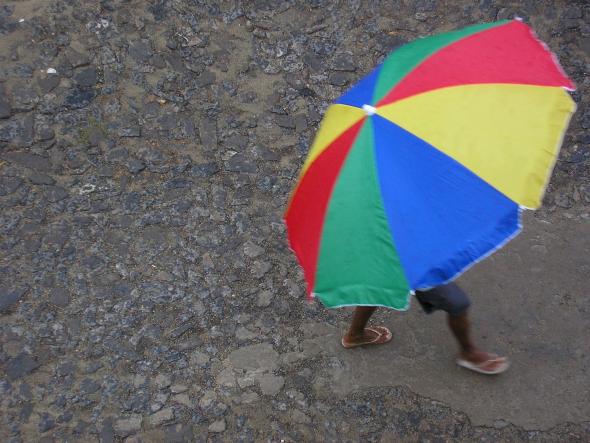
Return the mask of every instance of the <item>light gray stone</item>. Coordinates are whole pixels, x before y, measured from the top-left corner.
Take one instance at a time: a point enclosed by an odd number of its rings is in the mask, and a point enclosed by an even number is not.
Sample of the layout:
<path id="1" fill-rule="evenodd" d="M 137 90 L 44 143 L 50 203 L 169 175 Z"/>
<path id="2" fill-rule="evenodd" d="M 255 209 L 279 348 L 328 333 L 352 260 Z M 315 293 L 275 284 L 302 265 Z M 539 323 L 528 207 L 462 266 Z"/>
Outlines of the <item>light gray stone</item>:
<path id="1" fill-rule="evenodd" d="M 155 426 L 159 426 L 174 419 L 174 413 L 173 409 L 169 407 L 161 410 L 156 413 L 149 416 L 149 421 L 150 425 Z"/>
<path id="2" fill-rule="evenodd" d="M 284 384 L 284 377 L 280 376 L 276 376 L 271 374 L 266 374 L 259 376 L 258 380 L 261 391 L 264 395 L 274 396 L 283 388 Z"/>
<path id="3" fill-rule="evenodd" d="M 264 252 L 263 248 L 255 244 L 250 241 L 249 241 L 245 243 L 244 247 L 244 251 L 245 255 L 251 258 L 255 258 L 259 256 Z"/>
<path id="4" fill-rule="evenodd" d="M 291 418 L 295 423 L 302 424 L 307 424 L 311 423 L 311 419 L 306 415 L 302 412 L 296 409 L 293 409 L 290 414 Z"/>
<path id="5" fill-rule="evenodd" d="M 244 388 L 254 386 L 256 382 L 256 374 L 254 374 L 250 372 L 249 372 L 244 375 L 245 376 L 239 377 L 238 376 L 237 381 L 240 388 Z"/>
<path id="6" fill-rule="evenodd" d="M 170 389 L 173 394 L 177 394 L 182 393 L 188 390 L 188 387 L 184 385 L 179 384 L 175 384 L 171 386 Z"/>
<path id="7" fill-rule="evenodd" d="M 155 382 L 158 387 L 158 388 L 162 389 L 166 388 L 171 385 L 171 381 L 170 377 L 164 374 L 158 374 L 155 379 Z"/>
<path id="8" fill-rule="evenodd" d="M 228 358 L 230 363 L 234 368 L 248 370 L 260 370 L 272 371 L 276 369 L 278 365 L 279 355 L 273 348 L 271 344 L 264 343 L 242 347 L 232 352 Z"/>
<path id="9" fill-rule="evenodd" d="M 264 291 L 258 295 L 257 301 L 256 305 L 261 308 L 268 307 L 272 301 L 273 295 L 271 291 Z"/>
<path id="10" fill-rule="evenodd" d="M 191 364 L 201 367 L 205 365 L 210 362 L 210 357 L 206 354 L 202 352 L 198 351 L 194 351 L 191 355 L 190 360 L 191 360 Z"/>
<path id="11" fill-rule="evenodd" d="M 241 326 L 237 328 L 235 335 L 238 340 L 243 341 L 252 340 L 254 339 L 259 335 Z"/>
<path id="12" fill-rule="evenodd" d="M 282 360 L 283 364 L 288 366 L 305 359 L 306 357 L 305 353 L 299 352 L 288 352 L 290 353 L 283 354 L 281 358 L 282 358 Z"/>
<path id="13" fill-rule="evenodd" d="M 214 422 L 208 427 L 208 430 L 213 433 L 220 433 L 225 431 L 226 429 L 226 424 L 225 419 L 221 419 Z"/>
<path id="14" fill-rule="evenodd" d="M 214 391 L 210 390 L 206 391 L 199 401 L 199 406 L 203 409 L 210 407 L 217 398 L 217 394 Z"/>
<path id="15" fill-rule="evenodd" d="M 228 368 L 224 368 L 218 375 L 216 379 L 216 384 L 220 386 L 227 387 L 234 387 L 236 383 L 236 382 L 232 369 Z"/>
<path id="16" fill-rule="evenodd" d="M 262 261 L 255 261 L 253 265 L 252 270 L 253 275 L 257 278 L 261 278 L 272 268 L 272 264 L 268 262 Z"/>
<path id="17" fill-rule="evenodd" d="M 113 428 L 116 434 L 123 437 L 133 434 L 141 430 L 142 418 L 140 415 L 135 415 L 119 419 L 114 422 Z"/>
<path id="18" fill-rule="evenodd" d="M 254 403 L 260 400 L 260 396 L 255 392 L 251 391 L 248 391 L 243 393 L 239 399 L 239 403 L 244 404 L 249 404 Z"/>
<path id="19" fill-rule="evenodd" d="M 182 394 L 178 394 L 172 397 L 172 401 L 179 404 L 183 405 L 189 408 L 191 408 L 194 406 L 193 402 L 187 393 L 182 393 Z"/>

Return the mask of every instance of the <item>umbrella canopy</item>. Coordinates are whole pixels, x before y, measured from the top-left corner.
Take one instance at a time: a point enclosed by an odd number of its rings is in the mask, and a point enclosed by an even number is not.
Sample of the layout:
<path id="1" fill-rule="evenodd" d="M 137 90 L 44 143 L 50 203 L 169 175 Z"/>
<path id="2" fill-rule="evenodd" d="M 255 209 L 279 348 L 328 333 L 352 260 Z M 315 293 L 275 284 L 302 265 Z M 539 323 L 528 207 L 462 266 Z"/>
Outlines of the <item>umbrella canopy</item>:
<path id="1" fill-rule="evenodd" d="M 407 309 L 412 292 L 446 283 L 514 237 L 519 232 L 521 208 L 538 208 L 575 104 L 566 91 L 575 89 L 554 56 L 525 23 L 515 20 L 472 26 L 462 30 L 420 39 L 404 46 L 390 54 L 382 64 L 329 107 L 309 153 L 285 215 L 289 241 L 304 270 L 308 294 L 317 296 L 328 307 L 355 305 L 384 306 L 400 310 Z"/>

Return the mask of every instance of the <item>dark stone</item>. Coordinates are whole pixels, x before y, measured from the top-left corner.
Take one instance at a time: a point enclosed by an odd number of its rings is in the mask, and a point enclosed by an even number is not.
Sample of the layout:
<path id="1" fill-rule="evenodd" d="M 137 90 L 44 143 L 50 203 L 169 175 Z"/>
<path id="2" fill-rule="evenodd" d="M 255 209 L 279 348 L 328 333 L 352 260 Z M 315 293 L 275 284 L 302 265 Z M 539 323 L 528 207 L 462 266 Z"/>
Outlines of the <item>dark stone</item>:
<path id="1" fill-rule="evenodd" d="M 114 339 L 106 339 L 104 342 L 104 346 L 108 349 L 110 353 L 114 353 L 122 356 L 132 361 L 139 361 L 142 357 L 133 350 L 130 344 Z"/>
<path id="2" fill-rule="evenodd" d="M 300 94 L 304 97 L 316 97 L 317 94 L 316 94 L 314 90 L 307 87 L 304 87 L 298 90 Z"/>
<path id="3" fill-rule="evenodd" d="M 165 437 L 166 443 L 180 443 L 192 441 L 195 441 L 192 426 L 187 424 L 181 423 L 171 425 L 164 428 Z"/>
<path id="4" fill-rule="evenodd" d="M 33 74 L 33 69 L 30 65 L 26 64 L 20 64 L 15 67 L 14 71 L 17 76 L 23 78 L 31 78 Z"/>
<path id="5" fill-rule="evenodd" d="M 0 119 L 5 119 L 11 116 L 11 105 L 6 96 L 4 96 L 0 95 Z"/>
<path id="6" fill-rule="evenodd" d="M 159 54 L 155 54 L 150 58 L 150 62 L 149 63 L 156 68 L 161 69 L 167 68 L 166 67 L 166 63 L 164 58 Z"/>
<path id="7" fill-rule="evenodd" d="M 98 77 L 96 67 L 92 66 L 82 70 L 75 75 L 74 79 L 80 86 L 85 87 L 91 87 L 96 85 L 98 81 Z"/>
<path id="8" fill-rule="evenodd" d="M 67 190 L 62 187 L 58 186 L 48 186 L 45 192 L 45 196 L 49 202 L 54 203 L 64 199 L 69 196 Z"/>
<path id="9" fill-rule="evenodd" d="M 295 128 L 297 132 L 301 132 L 307 129 L 307 117 L 303 114 L 299 114 L 294 118 L 295 122 Z"/>
<path id="10" fill-rule="evenodd" d="M 128 9 L 120 9 L 117 13 L 115 17 L 115 21 L 116 25 L 120 27 L 129 23 L 130 23 L 133 17 L 131 13 Z M 113 8 L 115 10 L 119 8 Z"/>
<path id="11" fill-rule="evenodd" d="M 44 141 L 51 140 L 55 137 L 55 133 L 53 129 L 47 126 L 42 126 L 37 132 L 37 136 L 39 140 Z"/>
<path id="12" fill-rule="evenodd" d="M 8 361 L 5 371 L 10 381 L 11 380 L 16 380 L 32 372 L 40 366 L 29 354 L 25 353 L 21 353 L 12 359 Z"/>
<path id="13" fill-rule="evenodd" d="M 19 388 L 18 393 L 21 398 L 27 401 L 29 401 L 33 399 L 33 394 L 31 390 L 30 385 L 23 381 L 20 385 Z"/>
<path id="14" fill-rule="evenodd" d="M 48 93 L 54 89 L 59 85 L 60 81 L 60 76 L 55 74 L 49 74 L 46 76 L 38 79 L 38 84 L 40 88 L 44 93 Z"/>
<path id="15" fill-rule="evenodd" d="M 21 127 L 18 120 L 11 119 L 5 123 L 0 124 L 0 142 L 5 142 L 12 143 L 16 142 L 18 138 L 21 131 Z"/>
<path id="16" fill-rule="evenodd" d="M 166 130 L 170 130 L 175 128 L 178 124 L 178 116 L 173 113 L 169 113 L 162 116 L 158 119 L 158 123 L 159 123 L 161 129 Z"/>
<path id="17" fill-rule="evenodd" d="M 572 6 L 567 7 L 564 12 L 563 14 L 563 18 L 568 19 L 578 19 L 582 18 L 582 10 L 579 6 L 575 5 L 570 5 Z"/>
<path id="18" fill-rule="evenodd" d="M 225 140 L 225 143 L 228 147 L 233 148 L 243 149 L 244 148 L 248 145 L 249 139 L 247 136 L 239 135 L 241 134 L 237 134 L 229 137 Z"/>
<path id="19" fill-rule="evenodd" d="M 59 287 L 52 289 L 50 294 L 49 301 L 54 305 L 62 308 L 67 306 L 70 302 L 70 297 L 69 293 L 66 289 Z"/>
<path id="20" fill-rule="evenodd" d="M 65 411 L 65 412 L 58 416 L 57 421 L 59 423 L 66 423 L 70 422 L 73 418 L 73 413 L 70 411 Z"/>
<path id="21" fill-rule="evenodd" d="M 160 104 L 156 102 L 149 102 L 144 105 L 143 109 L 145 118 L 155 118 L 159 115 L 160 109 Z"/>
<path id="22" fill-rule="evenodd" d="M 354 72 L 357 66 L 352 55 L 353 54 L 338 54 L 335 58 L 332 64 L 332 69 L 339 71 L 343 71 Z"/>
<path id="23" fill-rule="evenodd" d="M 178 338 L 187 332 L 195 327 L 195 326 L 192 322 L 188 322 L 171 331 L 169 335 L 173 338 Z"/>
<path id="24" fill-rule="evenodd" d="M 53 417 L 47 413 L 42 413 L 44 414 L 41 414 L 38 426 L 39 431 L 42 433 L 46 432 L 54 428 L 56 425 L 55 421 Z"/>
<path id="25" fill-rule="evenodd" d="M 13 88 L 12 92 L 13 98 L 13 104 L 12 108 L 18 112 L 24 112 L 32 110 L 35 106 L 39 98 L 35 91 L 31 88 L 23 86 Z"/>
<path id="26" fill-rule="evenodd" d="M 76 368 L 76 364 L 71 361 L 67 361 L 59 365 L 56 371 L 58 376 L 60 377 L 64 377 L 68 375 L 70 375 L 74 372 Z"/>
<path id="27" fill-rule="evenodd" d="M 331 85 L 338 86 L 345 86 L 349 81 L 350 77 L 347 73 L 337 71 L 339 72 L 334 72 L 330 74 L 329 78 L 329 82 Z"/>
<path id="28" fill-rule="evenodd" d="M 95 373 L 104 366 L 103 365 L 100 361 L 93 361 L 86 366 L 85 371 L 86 374 L 91 374 Z"/>
<path id="29" fill-rule="evenodd" d="M 199 130 L 201 141 L 204 147 L 208 149 L 212 149 L 216 147 L 218 142 L 217 135 L 217 126 L 215 120 L 209 119 L 208 118 L 201 121 L 201 126 L 200 124 Z"/>
<path id="30" fill-rule="evenodd" d="M 165 187 L 168 189 L 188 188 L 192 187 L 193 183 L 192 181 L 187 179 L 181 178 L 174 178 L 165 183 Z"/>
<path id="31" fill-rule="evenodd" d="M 205 87 L 210 85 L 214 83 L 216 78 L 215 74 L 213 72 L 206 70 L 196 78 L 195 82 L 196 86 L 201 87 Z"/>
<path id="32" fill-rule="evenodd" d="M 253 173 L 257 171 L 257 168 L 255 162 L 244 154 L 238 153 L 229 159 L 226 163 L 226 170 L 234 172 L 244 172 Z"/>
<path id="33" fill-rule="evenodd" d="M 312 52 L 310 52 L 305 55 L 304 54 L 303 60 L 305 64 L 315 71 L 321 71 L 324 67 L 324 63 L 322 58 Z"/>
<path id="34" fill-rule="evenodd" d="M 151 2 L 150 6 L 146 9 L 153 15 L 155 21 L 160 22 L 168 17 L 168 14 L 170 9 L 170 5 L 164 0 L 160 0 Z"/>
<path id="35" fill-rule="evenodd" d="M 52 404 L 60 408 L 64 408 L 66 406 L 67 402 L 66 396 L 62 394 L 61 395 L 60 394 Z"/>
<path id="36" fill-rule="evenodd" d="M 124 137 L 140 137 L 141 135 L 141 127 L 137 121 L 128 121 L 124 126 L 120 128 L 118 132 L 119 136 Z"/>
<path id="37" fill-rule="evenodd" d="M 106 160 L 110 162 L 119 162 L 125 160 L 129 157 L 129 153 L 127 149 L 125 148 L 117 148 L 110 150 L 106 155 Z"/>
<path id="38" fill-rule="evenodd" d="M 136 413 L 144 413 L 148 411 L 149 407 L 150 397 L 148 393 L 144 392 L 141 392 L 135 395 L 134 395 L 126 402 L 124 406 L 126 410 Z"/>
<path id="39" fill-rule="evenodd" d="M 7 313 L 12 306 L 13 306 L 24 297 L 28 290 L 27 287 L 16 288 L 0 287 L 0 313 Z"/>
<path id="40" fill-rule="evenodd" d="M 30 253 L 34 253 L 38 251 L 41 245 L 41 237 L 39 236 L 33 236 L 28 238 L 23 241 L 23 247 L 26 252 Z"/>
<path id="41" fill-rule="evenodd" d="M 0 124 L 0 140 L 20 147 L 27 147 L 31 145 L 33 141 L 34 129 L 34 117 L 32 114 L 26 115 L 4 121 Z"/>
<path id="42" fill-rule="evenodd" d="M 291 116 L 285 115 L 278 115 L 275 119 L 276 122 L 278 126 L 289 129 L 295 129 L 296 126 L 295 121 Z"/>
<path id="43" fill-rule="evenodd" d="M 113 426 L 112 419 L 108 418 L 103 421 L 99 435 L 100 443 L 115 443 L 115 432 Z"/>
<path id="44" fill-rule="evenodd" d="M 88 53 L 84 52 L 80 53 L 72 49 L 69 49 L 66 56 L 67 59 L 73 68 L 75 68 L 87 65 L 90 63 L 90 59 Z"/>
<path id="45" fill-rule="evenodd" d="M 266 161 L 278 161 L 281 157 L 276 153 L 269 149 L 265 147 L 259 146 L 255 146 L 254 150 L 258 157 Z"/>
<path id="46" fill-rule="evenodd" d="M 36 171 L 49 172 L 52 167 L 50 159 L 39 156 L 34 154 L 30 154 L 25 152 L 8 152 L 2 157 L 10 162 L 13 162 L 25 167 Z"/>
<path id="47" fill-rule="evenodd" d="M 51 185 L 55 184 L 55 180 L 51 177 L 48 175 L 41 173 L 33 173 L 28 176 L 30 182 L 37 185 Z"/>
<path id="48" fill-rule="evenodd" d="M 19 420 L 26 423 L 28 420 L 32 412 L 33 408 L 33 404 L 30 402 L 25 402 L 22 406 L 19 413 Z"/>
<path id="49" fill-rule="evenodd" d="M 96 146 L 105 139 L 105 132 L 102 128 L 98 127 L 92 127 L 88 135 L 88 140 L 91 146 Z"/>
<path id="50" fill-rule="evenodd" d="M 138 192 L 132 192 L 128 194 L 124 198 L 123 202 L 123 206 L 126 210 L 131 211 L 136 211 L 140 208 L 141 200 L 141 196 Z"/>
<path id="51" fill-rule="evenodd" d="M 416 12 L 431 12 L 436 10 L 436 0 L 416 0 L 415 7 Z"/>
<path id="52" fill-rule="evenodd" d="M 81 264 L 86 267 L 92 270 L 96 269 L 101 266 L 104 262 L 101 257 L 100 257 L 96 255 L 90 255 L 81 260 Z"/>
<path id="53" fill-rule="evenodd" d="M 175 53 L 170 53 L 165 55 L 165 61 L 169 64 L 171 69 L 177 72 L 182 73 L 186 73 L 187 69 L 184 64 L 183 60 L 180 55 L 179 55 Z"/>
<path id="54" fill-rule="evenodd" d="M 166 41 L 166 47 L 171 50 L 175 50 L 178 48 L 178 44 L 177 43 L 174 39 L 170 38 Z"/>
<path id="55" fill-rule="evenodd" d="M 147 63 L 152 55 L 152 51 L 148 41 L 137 41 L 130 45 L 129 50 L 129 54 L 132 58 L 138 62 L 143 63 Z"/>
<path id="56" fill-rule="evenodd" d="M 84 88 L 76 87 L 68 92 L 63 102 L 65 107 L 71 109 L 79 109 L 83 108 L 87 106 L 93 101 L 96 96 L 96 90 L 89 88 Z"/>
<path id="57" fill-rule="evenodd" d="M 140 160 L 136 159 L 131 159 L 126 165 L 128 169 L 132 174 L 136 174 L 144 170 L 146 166 L 144 162 Z"/>
<path id="58" fill-rule="evenodd" d="M 95 381 L 95 380 L 89 378 L 85 378 L 81 383 L 80 387 L 82 391 L 86 394 L 92 394 L 96 392 L 100 389 L 100 384 Z"/>
<path id="59" fill-rule="evenodd" d="M 114 173 L 114 169 L 110 166 L 106 165 L 104 165 L 97 168 L 97 175 L 101 177 L 113 177 Z"/>
<path id="60" fill-rule="evenodd" d="M 23 180 L 19 177 L 0 177 L 0 196 L 12 194 L 23 184 Z"/>
<path id="61" fill-rule="evenodd" d="M 69 238 L 69 232 L 68 228 L 64 227 L 55 227 L 44 236 L 44 243 L 50 247 L 54 247 L 60 249 L 65 245 Z"/>
<path id="62" fill-rule="evenodd" d="M 216 162 L 209 162 L 207 163 L 198 164 L 191 167 L 190 174 L 194 177 L 201 177 L 203 178 L 210 177 L 216 174 L 220 169 Z"/>

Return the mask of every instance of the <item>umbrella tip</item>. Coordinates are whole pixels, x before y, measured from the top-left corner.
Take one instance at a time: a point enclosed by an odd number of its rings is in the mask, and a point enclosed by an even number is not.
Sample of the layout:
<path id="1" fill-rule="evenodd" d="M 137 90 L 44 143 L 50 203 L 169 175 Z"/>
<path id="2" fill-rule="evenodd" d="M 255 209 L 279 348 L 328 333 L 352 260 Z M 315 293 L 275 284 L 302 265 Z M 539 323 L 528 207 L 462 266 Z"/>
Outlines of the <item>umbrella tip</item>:
<path id="1" fill-rule="evenodd" d="M 370 105 L 366 104 L 365 103 L 362 107 L 366 114 L 370 116 L 375 114 L 377 111 L 378 110 L 374 107 Z"/>

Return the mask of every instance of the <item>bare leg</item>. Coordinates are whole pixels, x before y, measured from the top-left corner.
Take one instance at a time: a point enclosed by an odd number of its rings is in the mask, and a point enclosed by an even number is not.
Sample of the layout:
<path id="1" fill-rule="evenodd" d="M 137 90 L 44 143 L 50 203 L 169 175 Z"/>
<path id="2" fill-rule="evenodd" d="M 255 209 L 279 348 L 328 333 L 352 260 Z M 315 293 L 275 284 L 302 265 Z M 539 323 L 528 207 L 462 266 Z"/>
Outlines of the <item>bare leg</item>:
<path id="1" fill-rule="evenodd" d="M 365 329 L 365 328 L 370 318 L 376 310 L 376 307 L 359 306 L 355 308 L 352 321 L 349 329 L 347 333 L 344 337 L 344 341 L 348 343 L 366 342 L 375 338 L 376 337 L 376 333 Z"/>
<path id="2" fill-rule="evenodd" d="M 487 362 L 484 369 L 492 371 L 501 366 L 505 363 L 506 359 L 493 356 L 486 352 L 482 351 L 475 346 L 470 335 L 470 324 L 467 312 L 460 315 L 448 315 L 448 323 L 451 330 L 458 342 L 461 350 L 460 352 L 461 358 L 476 364 Z"/>
<path id="3" fill-rule="evenodd" d="M 461 348 L 461 352 L 468 353 L 474 351 L 476 348 L 471 339 L 470 332 L 470 324 L 468 316 L 467 311 L 460 315 L 448 315 L 448 324 L 454 336 L 458 342 Z"/>

